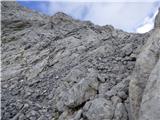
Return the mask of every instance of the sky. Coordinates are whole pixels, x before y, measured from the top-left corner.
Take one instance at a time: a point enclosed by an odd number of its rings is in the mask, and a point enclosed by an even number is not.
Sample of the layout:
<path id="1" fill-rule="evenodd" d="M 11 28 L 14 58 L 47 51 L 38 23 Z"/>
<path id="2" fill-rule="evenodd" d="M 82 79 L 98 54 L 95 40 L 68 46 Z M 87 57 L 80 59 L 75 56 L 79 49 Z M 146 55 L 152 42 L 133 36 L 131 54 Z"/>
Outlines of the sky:
<path id="1" fill-rule="evenodd" d="M 28 1 L 23 1 L 17 0 L 20 4 L 31 9 L 38 11 L 51 16 L 55 14 L 57 12 L 63 12 L 71 16 L 76 19 L 84 20 L 88 20 L 92 22 L 97 25 L 103 26 L 104 25 L 111 25 L 115 27 L 116 28 L 121 29 L 128 32 L 144 33 L 147 32 L 153 28 L 154 23 L 154 19 L 157 13 L 158 13 L 158 9 L 160 6 L 160 0 L 61 0 L 35 1 L 37 0 L 32 1 L 26 0 Z"/>

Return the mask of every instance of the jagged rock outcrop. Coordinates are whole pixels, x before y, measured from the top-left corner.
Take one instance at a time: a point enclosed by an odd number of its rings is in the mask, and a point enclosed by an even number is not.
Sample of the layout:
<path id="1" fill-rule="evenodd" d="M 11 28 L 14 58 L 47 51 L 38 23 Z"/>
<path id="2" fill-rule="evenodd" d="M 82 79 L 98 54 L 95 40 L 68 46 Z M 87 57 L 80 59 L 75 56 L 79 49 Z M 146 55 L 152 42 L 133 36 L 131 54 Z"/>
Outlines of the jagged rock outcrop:
<path id="1" fill-rule="evenodd" d="M 157 14 L 155 19 L 154 28 L 160 28 L 160 7 L 159 10 L 158 14 Z"/>
<path id="2" fill-rule="evenodd" d="M 1 2 L 2 10 L 2 17 L 1 21 L 2 25 L 2 34 L 1 38 L 2 42 L 1 46 L 2 54 L 2 78 L 1 82 L 2 86 L 2 96 L 1 100 L 2 104 L 2 120 L 86 120 L 131 120 L 132 116 L 141 113 L 140 120 L 144 119 L 148 119 L 158 120 L 159 107 L 155 103 L 159 101 L 159 80 L 159 46 L 159 32 L 158 21 L 155 23 L 156 29 L 144 34 L 129 33 L 116 29 L 109 25 L 103 26 L 95 25 L 88 21 L 82 21 L 76 20 L 69 16 L 63 13 L 57 13 L 53 16 L 46 16 L 30 10 L 21 6 L 15 2 L 7 1 L 9 2 Z M 142 91 L 136 89 L 133 84 L 137 82 L 141 84 L 142 82 L 142 88 L 138 86 Z M 149 95 L 154 96 L 152 99 L 148 98 Z M 135 95 L 138 99 L 132 99 Z M 149 112 L 145 110 L 151 108 Z M 138 113 L 132 109 L 137 109 Z M 140 76 L 143 78 L 139 81 Z M 130 83 L 130 92 L 129 89 L 129 81 Z"/>
<path id="3" fill-rule="evenodd" d="M 134 72 L 133 73 L 131 78 L 129 90 L 130 96 L 131 109 L 133 113 L 132 115 L 133 119 L 134 120 L 158 120 L 160 119 L 159 112 L 160 108 L 158 104 L 160 101 L 159 94 L 160 96 L 160 91 L 158 86 L 160 81 L 159 73 L 160 73 L 159 63 L 160 49 L 160 28 L 159 23 L 160 25 L 160 18 L 159 20 L 160 15 L 160 11 L 156 17 L 155 23 L 155 27 L 153 30 L 151 35 L 148 39 L 146 43 L 143 47 L 141 51 L 141 52 L 137 58 L 137 59 Z"/>

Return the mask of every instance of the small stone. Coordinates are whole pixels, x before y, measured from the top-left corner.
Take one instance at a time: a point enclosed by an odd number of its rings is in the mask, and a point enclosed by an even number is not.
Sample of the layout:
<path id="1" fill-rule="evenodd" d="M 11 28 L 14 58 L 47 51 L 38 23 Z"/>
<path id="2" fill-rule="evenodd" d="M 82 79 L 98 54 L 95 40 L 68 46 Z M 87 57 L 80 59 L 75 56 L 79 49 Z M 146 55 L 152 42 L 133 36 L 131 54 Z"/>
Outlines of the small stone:
<path id="1" fill-rule="evenodd" d="M 59 79 L 59 76 L 56 76 L 55 79 Z"/>
<path id="2" fill-rule="evenodd" d="M 80 109 L 76 114 L 74 118 L 74 120 L 79 120 L 80 119 L 82 114 L 82 110 Z"/>
<path id="3" fill-rule="evenodd" d="M 122 103 L 118 103 L 115 110 L 114 119 L 117 120 L 127 120 L 127 113 L 125 108 L 123 104 Z"/>
<path id="4" fill-rule="evenodd" d="M 106 78 L 104 77 L 103 76 L 98 74 L 98 80 L 103 83 L 107 80 L 104 79 Z"/>
<path id="5" fill-rule="evenodd" d="M 114 106 L 118 105 L 117 104 L 122 102 L 121 98 L 117 96 L 113 96 L 111 99 L 113 103 Z"/>
<path id="6" fill-rule="evenodd" d="M 118 91 L 118 96 L 123 99 L 126 99 L 128 97 L 124 91 L 120 91 L 119 93 Z"/>
<path id="7" fill-rule="evenodd" d="M 112 90 L 109 91 L 105 93 L 105 97 L 107 97 L 111 98 L 112 96 L 116 95 L 116 91 L 112 89 Z"/>

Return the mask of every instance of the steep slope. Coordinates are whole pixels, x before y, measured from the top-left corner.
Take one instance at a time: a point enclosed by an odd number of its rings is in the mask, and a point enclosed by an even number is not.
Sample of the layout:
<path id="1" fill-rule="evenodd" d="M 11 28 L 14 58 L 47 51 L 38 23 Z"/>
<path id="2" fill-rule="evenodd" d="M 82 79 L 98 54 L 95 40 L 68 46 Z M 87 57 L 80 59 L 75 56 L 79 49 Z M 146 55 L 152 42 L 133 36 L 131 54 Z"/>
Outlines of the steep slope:
<path id="1" fill-rule="evenodd" d="M 130 87 L 130 97 L 131 107 L 133 115 L 133 120 L 159 120 L 160 118 L 160 104 L 159 106 L 160 98 L 160 91 L 159 86 L 160 78 L 159 74 L 160 74 L 159 60 L 160 52 L 160 11 L 156 17 L 155 24 L 155 25 L 151 35 L 148 39 L 146 43 L 143 47 L 140 54 L 138 55 L 135 67 L 135 69 L 131 77 Z"/>
<path id="2" fill-rule="evenodd" d="M 71 17 L 63 13 L 58 13 L 53 16 L 46 16 L 19 6 L 16 2 L 1 2 L 2 6 L 2 57 L 2 100 L 2 120 L 58 120 L 128 120 L 131 116 L 129 104 L 128 88 L 131 74 L 133 70 L 137 56 L 141 51 L 142 46 L 146 43 L 148 38 L 152 36 L 153 31 L 145 34 L 141 34 L 127 33 L 121 30 L 118 30 L 109 25 L 103 26 L 97 26 L 88 21 L 83 21 L 75 20 Z"/>

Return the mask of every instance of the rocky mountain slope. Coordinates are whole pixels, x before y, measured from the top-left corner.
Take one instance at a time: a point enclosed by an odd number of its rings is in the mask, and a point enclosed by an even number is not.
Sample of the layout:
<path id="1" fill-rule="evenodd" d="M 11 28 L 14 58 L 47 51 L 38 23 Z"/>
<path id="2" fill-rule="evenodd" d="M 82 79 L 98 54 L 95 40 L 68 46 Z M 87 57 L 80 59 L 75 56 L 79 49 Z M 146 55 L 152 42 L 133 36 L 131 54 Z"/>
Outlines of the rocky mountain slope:
<path id="1" fill-rule="evenodd" d="M 160 15 L 157 15 L 155 26 L 153 30 L 145 34 L 128 33 L 121 30 L 116 29 L 110 25 L 102 26 L 95 25 L 88 21 L 82 21 L 76 20 L 69 16 L 63 13 L 58 13 L 53 16 L 48 16 L 40 14 L 34 11 L 29 10 L 19 5 L 15 2 L 1 2 L 1 6 L 2 16 L 1 21 L 2 25 L 1 46 L 2 53 L 1 57 L 2 63 L 2 77 L 1 82 L 2 86 L 1 93 L 2 93 L 1 100 L 2 104 L 1 108 L 2 112 L 2 120 L 159 120 L 160 118 L 160 91 L 159 87 L 160 83 L 160 63 L 159 59 L 160 51 Z"/>

